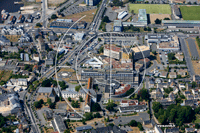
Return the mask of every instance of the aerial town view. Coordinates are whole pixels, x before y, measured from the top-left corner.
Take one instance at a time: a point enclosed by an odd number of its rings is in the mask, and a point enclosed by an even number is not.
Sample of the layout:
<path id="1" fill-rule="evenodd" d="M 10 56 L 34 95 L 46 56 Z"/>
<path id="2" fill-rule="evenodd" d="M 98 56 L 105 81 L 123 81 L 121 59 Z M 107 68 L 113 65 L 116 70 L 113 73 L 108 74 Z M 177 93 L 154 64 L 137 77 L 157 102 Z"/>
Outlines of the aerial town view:
<path id="1" fill-rule="evenodd" d="M 200 0 L 0 0 L 0 118 L 0 133 L 200 133 Z"/>

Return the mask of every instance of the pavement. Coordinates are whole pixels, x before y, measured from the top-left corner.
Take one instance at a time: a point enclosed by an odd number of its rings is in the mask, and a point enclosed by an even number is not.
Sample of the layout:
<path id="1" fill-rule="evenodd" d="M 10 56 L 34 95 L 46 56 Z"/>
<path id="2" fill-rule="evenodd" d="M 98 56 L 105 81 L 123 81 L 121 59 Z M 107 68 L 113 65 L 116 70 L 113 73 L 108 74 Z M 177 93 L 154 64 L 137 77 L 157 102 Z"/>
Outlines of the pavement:
<path id="1" fill-rule="evenodd" d="M 180 40 L 181 48 L 184 54 L 186 62 L 188 69 L 188 71 L 191 77 L 194 75 L 195 75 L 195 74 L 192 64 L 188 49 L 187 50 L 187 45 L 184 39 L 185 38 L 179 38 Z"/>
<path id="2" fill-rule="evenodd" d="M 49 108 L 45 107 L 46 108 L 42 108 L 36 111 L 39 119 L 41 123 L 41 125 L 46 125 L 47 123 L 45 119 L 43 114 L 45 113 L 45 110 L 49 110 Z"/>
<path id="3" fill-rule="evenodd" d="M 190 38 L 188 39 L 187 39 L 189 46 L 189 47 L 191 54 L 192 57 L 199 59 L 199 55 L 196 47 L 195 40 L 191 38 Z"/>

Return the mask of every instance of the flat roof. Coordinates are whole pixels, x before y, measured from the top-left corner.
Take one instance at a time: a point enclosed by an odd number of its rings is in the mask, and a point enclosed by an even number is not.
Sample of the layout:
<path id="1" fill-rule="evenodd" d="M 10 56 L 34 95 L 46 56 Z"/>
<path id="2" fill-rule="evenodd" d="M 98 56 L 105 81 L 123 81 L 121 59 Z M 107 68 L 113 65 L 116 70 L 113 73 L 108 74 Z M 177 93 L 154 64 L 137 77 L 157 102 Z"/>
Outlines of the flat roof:
<path id="1" fill-rule="evenodd" d="M 138 12 L 139 10 L 138 17 L 138 21 L 147 21 L 147 18 L 146 9 L 139 9 Z"/>
<path id="2" fill-rule="evenodd" d="M 139 48 L 137 47 L 130 48 L 135 52 L 138 52 L 150 50 L 148 46 L 142 45 L 144 46 L 139 46 Z"/>
<path id="3" fill-rule="evenodd" d="M 120 26 L 121 28 L 122 24 L 122 21 L 120 20 L 114 20 L 114 26 Z"/>
<path id="4" fill-rule="evenodd" d="M 60 132 L 64 132 L 66 129 L 66 127 L 61 117 L 61 116 L 56 115 L 54 119 L 55 123 L 57 126 L 55 127 L 59 128 L 59 130 Z"/>
<path id="5" fill-rule="evenodd" d="M 196 24 L 200 24 L 200 21 L 198 20 L 162 20 L 162 23 L 180 23 L 184 24 L 185 23 Z"/>

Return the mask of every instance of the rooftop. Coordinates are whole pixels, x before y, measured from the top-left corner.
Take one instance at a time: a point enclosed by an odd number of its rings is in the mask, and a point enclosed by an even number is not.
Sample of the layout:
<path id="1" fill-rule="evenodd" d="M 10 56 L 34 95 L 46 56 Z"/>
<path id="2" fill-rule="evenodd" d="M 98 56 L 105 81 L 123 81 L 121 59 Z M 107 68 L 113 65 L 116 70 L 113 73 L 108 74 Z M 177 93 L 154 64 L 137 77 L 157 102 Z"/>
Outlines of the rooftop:
<path id="1" fill-rule="evenodd" d="M 140 46 L 131 48 L 135 53 L 145 51 L 150 50 L 148 46 L 142 45 L 144 46 Z"/>

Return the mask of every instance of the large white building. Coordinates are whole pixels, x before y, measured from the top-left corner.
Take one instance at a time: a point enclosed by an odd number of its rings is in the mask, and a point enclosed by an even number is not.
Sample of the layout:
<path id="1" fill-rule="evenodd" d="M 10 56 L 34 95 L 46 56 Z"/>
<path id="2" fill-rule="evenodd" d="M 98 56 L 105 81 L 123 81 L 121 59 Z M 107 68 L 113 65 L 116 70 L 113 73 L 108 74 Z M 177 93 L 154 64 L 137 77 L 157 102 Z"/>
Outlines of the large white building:
<path id="1" fill-rule="evenodd" d="M 76 33 L 74 36 L 74 40 L 79 41 L 83 40 L 84 34 L 85 33 Z"/>
<path id="2" fill-rule="evenodd" d="M 27 86 L 27 79 L 19 78 L 17 79 L 10 79 L 10 81 L 8 81 L 7 86 Z"/>
<path id="3" fill-rule="evenodd" d="M 123 11 L 118 14 L 118 19 L 122 19 L 126 16 L 128 15 L 127 11 Z"/>
<path id="4" fill-rule="evenodd" d="M 61 91 L 61 94 L 63 98 L 68 98 L 68 97 L 72 98 L 76 98 L 83 97 L 81 98 L 85 99 L 86 95 L 85 91 L 81 89 L 79 92 L 75 91 L 75 88 L 70 88 L 72 89 L 69 89 Z"/>
<path id="5" fill-rule="evenodd" d="M 112 58 L 120 60 L 121 56 L 120 58 L 120 52 L 121 48 L 113 45 L 105 45 L 104 50 L 104 55 Z"/>
<path id="6" fill-rule="evenodd" d="M 90 67 L 91 65 L 92 68 L 96 68 L 100 69 L 101 68 L 103 64 L 102 61 L 101 61 L 95 57 L 94 58 L 87 60 L 83 65 L 83 67 Z"/>

